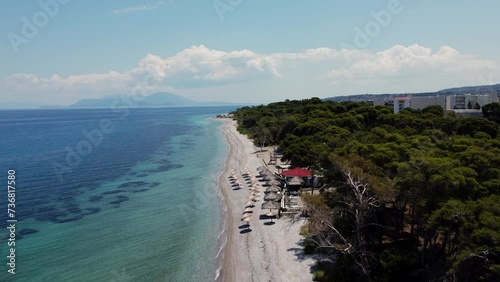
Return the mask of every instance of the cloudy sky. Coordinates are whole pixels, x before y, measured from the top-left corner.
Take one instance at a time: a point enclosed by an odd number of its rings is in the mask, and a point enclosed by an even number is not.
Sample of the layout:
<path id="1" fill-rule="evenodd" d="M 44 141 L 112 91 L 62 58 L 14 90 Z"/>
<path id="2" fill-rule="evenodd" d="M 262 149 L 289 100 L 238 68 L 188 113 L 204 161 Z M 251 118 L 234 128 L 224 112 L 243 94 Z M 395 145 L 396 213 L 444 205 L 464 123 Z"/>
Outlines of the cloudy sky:
<path id="1" fill-rule="evenodd" d="M 310 1 L 288 0 L 167 0 L 163 1 L 123 0 L 55 0 L 13 1 L 0 1 L 0 85 L 1 105 L 10 107 L 71 104 L 83 98 L 96 98 L 117 93 L 130 94 L 140 87 L 150 93 L 168 91 L 194 100 L 261 103 L 283 100 L 368 93 L 409 92 L 423 92 L 458 86 L 500 83 L 500 30 L 497 23 L 500 0 L 469 1 L 463 0 L 362 0 L 344 1 L 324 0 Z"/>

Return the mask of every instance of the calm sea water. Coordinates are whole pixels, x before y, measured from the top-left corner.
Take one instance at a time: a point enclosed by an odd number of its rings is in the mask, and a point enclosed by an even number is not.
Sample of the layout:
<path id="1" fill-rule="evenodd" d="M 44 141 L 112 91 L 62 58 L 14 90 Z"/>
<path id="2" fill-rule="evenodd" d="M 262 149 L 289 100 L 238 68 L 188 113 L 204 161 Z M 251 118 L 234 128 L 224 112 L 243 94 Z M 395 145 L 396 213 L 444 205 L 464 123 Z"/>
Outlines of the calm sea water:
<path id="1" fill-rule="evenodd" d="M 226 239 L 223 230 L 225 215 L 217 184 L 217 175 L 222 167 L 227 148 L 219 129 L 221 123 L 207 119 L 213 115 L 230 111 L 235 107 L 200 107 L 196 108 L 151 108 L 114 112 L 108 109 L 36 110 L 0 111 L 0 175 L 4 188 L 0 188 L 0 260 L 1 268 L 0 281 L 214 281 L 221 258 L 221 249 Z M 15 209 L 16 229 L 16 275 L 7 274 L 9 253 L 7 222 L 7 172 L 10 168 L 16 171 L 16 205 Z"/>

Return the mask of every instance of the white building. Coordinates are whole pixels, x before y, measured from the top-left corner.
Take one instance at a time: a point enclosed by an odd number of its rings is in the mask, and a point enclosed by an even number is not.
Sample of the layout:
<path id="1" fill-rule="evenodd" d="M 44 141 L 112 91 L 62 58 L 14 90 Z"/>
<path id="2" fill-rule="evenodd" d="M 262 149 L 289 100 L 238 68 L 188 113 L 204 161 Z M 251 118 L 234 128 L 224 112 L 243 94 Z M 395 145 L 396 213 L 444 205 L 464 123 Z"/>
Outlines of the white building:
<path id="1" fill-rule="evenodd" d="M 474 109 L 479 110 L 483 106 L 490 103 L 499 101 L 498 96 L 494 93 L 488 93 L 490 94 L 474 95 L 470 94 L 456 95 L 448 95 L 446 98 L 446 105 L 445 109 L 449 110 L 458 109 Z"/>
<path id="2" fill-rule="evenodd" d="M 411 107 L 411 98 L 407 97 L 397 97 L 392 100 L 393 104 L 393 109 L 395 114 L 400 112 L 403 109 L 409 107 Z"/>
<path id="3" fill-rule="evenodd" d="M 443 96 L 427 96 L 423 97 L 411 97 L 411 103 L 410 107 L 413 109 L 423 109 L 429 106 L 434 105 L 438 105 L 442 107 L 444 110 L 446 107 L 446 98 Z"/>

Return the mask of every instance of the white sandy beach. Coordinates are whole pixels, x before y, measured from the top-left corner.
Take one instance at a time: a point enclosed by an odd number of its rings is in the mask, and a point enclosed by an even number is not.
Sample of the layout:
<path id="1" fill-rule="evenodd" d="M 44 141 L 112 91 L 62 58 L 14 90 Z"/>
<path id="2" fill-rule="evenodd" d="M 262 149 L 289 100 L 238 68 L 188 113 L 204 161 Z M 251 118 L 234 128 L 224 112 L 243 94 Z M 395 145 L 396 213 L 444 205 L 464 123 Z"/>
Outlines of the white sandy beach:
<path id="1" fill-rule="evenodd" d="M 237 132 L 235 121 L 223 119 L 222 130 L 230 147 L 230 151 L 220 181 L 227 206 L 227 213 L 228 217 L 227 224 L 228 241 L 224 253 L 224 261 L 221 273 L 222 280 L 230 282 L 237 281 L 254 281 L 258 282 L 267 281 L 312 281 L 311 267 L 314 263 L 313 258 L 303 258 L 301 244 L 302 238 L 299 234 L 300 228 L 304 221 L 293 224 L 286 218 L 281 218 L 271 225 L 265 225 L 270 219 L 260 219 L 261 215 L 265 215 L 269 210 L 261 210 L 264 195 L 263 188 L 253 210 L 253 215 L 250 224 L 250 231 L 242 227 L 246 224 L 241 220 L 250 192 L 248 184 L 243 184 L 243 189 L 233 190 L 228 179 L 232 168 L 242 183 L 244 183 L 242 175 L 247 167 L 253 175 L 258 176 L 256 168 L 264 164 L 262 160 L 255 153 L 256 149 L 249 139 Z"/>

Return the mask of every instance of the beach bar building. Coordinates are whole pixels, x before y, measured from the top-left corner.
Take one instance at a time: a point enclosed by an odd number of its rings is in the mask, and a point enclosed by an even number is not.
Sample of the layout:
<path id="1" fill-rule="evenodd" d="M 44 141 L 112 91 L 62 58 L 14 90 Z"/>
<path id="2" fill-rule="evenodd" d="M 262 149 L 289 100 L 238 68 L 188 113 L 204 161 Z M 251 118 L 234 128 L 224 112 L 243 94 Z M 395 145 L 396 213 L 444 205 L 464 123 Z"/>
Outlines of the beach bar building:
<path id="1" fill-rule="evenodd" d="M 286 187 L 288 191 L 299 191 L 302 186 L 306 183 L 309 182 L 310 179 L 313 175 L 312 171 L 302 168 L 299 167 L 291 169 L 287 170 L 284 170 L 281 174 L 285 179 Z"/>

